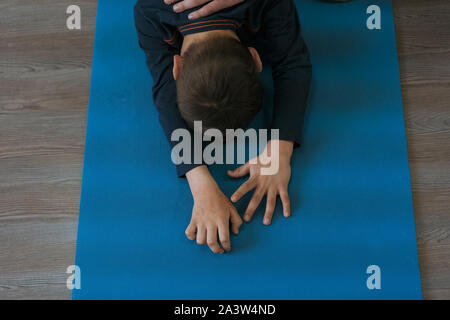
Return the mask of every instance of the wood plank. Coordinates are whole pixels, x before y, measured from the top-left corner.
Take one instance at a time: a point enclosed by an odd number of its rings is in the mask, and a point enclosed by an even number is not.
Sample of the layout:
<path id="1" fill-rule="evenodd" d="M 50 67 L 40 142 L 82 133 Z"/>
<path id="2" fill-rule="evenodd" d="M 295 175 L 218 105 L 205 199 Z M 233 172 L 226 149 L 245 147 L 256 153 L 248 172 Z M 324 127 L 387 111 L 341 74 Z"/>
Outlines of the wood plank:
<path id="1" fill-rule="evenodd" d="M 67 31 L 65 24 L 67 6 L 73 3 L 67 0 L 41 0 L 38 5 L 34 0 L 15 1 L 3 0 L 0 4 L 0 299 L 70 299 L 71 293 L 66 287 L 66 268 L 74 262 L 86 121 L 89 92 L 96 8 L 96 1 L 82 0 L 76 2 L 82 9 L 82 31 Z"/>
<path id="2" fill-rule="evenodd" d="M 46 215 L 33 214 L 20 218 L 11 219 L 6 223 L 0 222 L 0 241 L 1 245 L 0 256 L 1 265 L 0 288 L 0 299 L 70 299 L 71 291 L 67 289 L 66 284 L 67 274 L 65 273 L 68 265 L 73 264 L 73 259 L 75 252 L 74 244 L 76 240 L 75 231 L 77 223 L 72 214 L 61 218 L 58 214 L 50 213 Z"/>
<path id="3" fill-rule="evenodd" d="M 405 112 L 405 119 L 415 214 L 416 229 L 423 295 L 427 299 L 450 299 L 450 217 L 449 213 L 450 187 L 450 110 L 450 32 L 450 2 L 443 0 L 431 0 L 427 1 L 415 0 L 406 1 L 394 0 L 393 4 L 395 17 L 400 70 Z"/>

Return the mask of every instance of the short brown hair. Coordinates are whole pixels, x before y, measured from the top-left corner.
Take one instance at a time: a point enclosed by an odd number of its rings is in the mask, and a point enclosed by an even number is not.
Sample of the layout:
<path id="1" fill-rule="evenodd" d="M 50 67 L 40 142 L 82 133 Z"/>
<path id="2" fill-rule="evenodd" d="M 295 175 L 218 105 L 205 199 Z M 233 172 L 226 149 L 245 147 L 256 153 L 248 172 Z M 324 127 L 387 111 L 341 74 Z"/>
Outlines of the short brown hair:
<path id="1" fill-rule="evenodd" d="M 183 67 L 179 78 L 176 82 L 178 105 L 181 115 L 191 129 L 193 126 L 193 122 L 201 120 L 203 129 L 216 128 L 223 132 L 228 129 L 246 128 L 263 105 L 263 87 L 259 75 L 258 69 L 251 54 L 246 46 L 236 39 L 229 37 L 214 37 L 190 46 L 183 56 Z"/>

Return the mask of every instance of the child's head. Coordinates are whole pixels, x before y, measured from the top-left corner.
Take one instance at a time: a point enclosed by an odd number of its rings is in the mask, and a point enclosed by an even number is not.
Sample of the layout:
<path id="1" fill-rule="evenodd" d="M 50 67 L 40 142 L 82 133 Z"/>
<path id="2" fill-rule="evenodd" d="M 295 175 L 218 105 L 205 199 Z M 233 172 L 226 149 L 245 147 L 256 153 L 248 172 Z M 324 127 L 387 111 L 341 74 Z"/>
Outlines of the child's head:
<path id="1" fill-rule="evenodd" d="M 263 87 L 259 77 L 262 66 L 258 55 L 255 49 L 246 47 L 237 39 L 230 37 L 212 37 L 191 45 L 183 55 L 182 62 L 182 70 L 176 78 L 178 105 L 181 114 L 188 126 L 193 127 L 193 122 L 201 120 L 203 129 L 216 128 L 223 132 L 227 129 L 246 128 L 262 106 L 263 100 Z"/>

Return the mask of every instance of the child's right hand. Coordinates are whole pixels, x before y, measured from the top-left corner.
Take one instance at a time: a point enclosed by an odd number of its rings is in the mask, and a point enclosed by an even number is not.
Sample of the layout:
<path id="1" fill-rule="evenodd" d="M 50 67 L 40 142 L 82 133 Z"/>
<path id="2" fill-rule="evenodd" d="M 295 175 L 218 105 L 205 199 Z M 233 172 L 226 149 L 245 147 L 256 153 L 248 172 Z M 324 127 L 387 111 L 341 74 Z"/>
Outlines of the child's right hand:
<path id="1" fill-rule="evenodd" d="M 191 221 L 185 232 L 188 239 L 192 240 L 196 239 L 199 245 L 207 243 L 210 249 L 215 253 L 222 253 L 231 250 L 230 240 L 229 225 L 231 220 L 231 228 L 234 234 L 238 234 L 238 231 L 243 222 L 235 208 L 226 196 L 222 192 L 210 174 L 206 166 L 200 166 L 191 170 L 186 174 L 194 200 L 194 204 Z M 218 236 L 222 247 L 218 244 Z"/>

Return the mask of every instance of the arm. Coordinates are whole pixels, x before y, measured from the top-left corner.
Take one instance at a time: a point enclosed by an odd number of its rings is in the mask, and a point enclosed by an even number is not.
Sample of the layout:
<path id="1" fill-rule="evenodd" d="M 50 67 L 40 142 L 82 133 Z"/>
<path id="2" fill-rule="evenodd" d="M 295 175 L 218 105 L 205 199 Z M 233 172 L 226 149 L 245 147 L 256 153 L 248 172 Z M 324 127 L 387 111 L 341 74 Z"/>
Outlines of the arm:
<path id="1" fill-rule="evenodd" d="M 176 49 L 168 44 L 158 36 L 158 34 L 152 21 L 145 16 L 140 7 L 135 6 L 135 22 L 140 46 L 145 53 L 147 65 L 151 73 L 153 80 L 153 85 L 152 90 L 154 103 L 158 112 L 159 117 L 159 121 L 172 148 L 177 142 L 171 141 L 171 135 L 174 130 L 180 128 L 188 130 L 186 123 L 182 118 L 177 107 L 176 90 L 176 84 L 172 74 L 173 60 L 173 56 L 178 53 Z M 190 170 L 198 166 L 191 161 L 192 164 L 183 164 L 177 165 L 177 172 L 178 176 L 182 177 Z"/>
<path id="2" fill-rule="evenodd" d="M 261 167 L 259 160 L 264 158 L 264 153 L 270 152 L 271 147 L 275 141 L 269 141 L 265 151 L 258 159 L 258 163 L 252 164 L 248 163 L 228 173 L 231 177 L 238 178 L 249 174 L 249 179 L 232 195 L 231 199 L 234 203 L 251 190 L 255 190 L 244 215 L 244 220 L 249 221 L 258 207 L 263 197 L 267 196 L 266 208 L 263 223 L 269 226 L 272 218 L 277 196 L 280 196 L 283 206 L 283 216 L 290 217 L 290 202 L 288 194 L 288 186 L 291 174 L 290 160 L 294 146 L 300 146 L 303 121 L 309 89 L 311 76 L 311 65 L 309 61 L 309 55 L 300 33 L 300 25 L 295 6 L 292 0 L 277 1 L 279 2 L 267 11 L 263 19 L 262 26 L 266 45 L 263 49 L 263 60 L 272 65 L 272 74 L 274 85 L 274 104 L 271 127 L 279 130 L 279 155 L 271 160 L 280 162 L 276 165 L 278 171 L 272 175 L 260 175 Z"/>
<path id="3" fill-rule="evenodd" d="M 301 143 L 301 137 L 304 117 L 311 79 L 312 69 L 309 57 L 309 53 L 301 35 L 301 29 L 296 7 L 292 0 L 277 1 L 277 3 L 265 16 L 262 24 L 264 35 L 267 45 L 264 49 L 264 56 L 272 67 L 272 74 L 274 86 L 274 104 L 271 128 L 279 129 L 280 136 L 280 140 L 294 141 L 294 146 L 299 146 Z"/>
<path id="4" fill-rule="evenodd" d="M 219 188 L 205 165 L 183 164 L 177 166 L 178 176 L 186 175 L 194 200 L 194 206 L 191 221 L 186 230 L 186 236 L 191 240 L 197 239 L 197 244 L 203 244 L 207 242 L 211 250 L 216 253 L 220 253 L 231 250 L 229 234 L 229 224 L 231 220 L 232 230 L 236 235 L 242 221 L 235 208 Z M 151 21 L 146 18 L 137 6 L 135 12 L 136 26 L 141 48 L 145 51 L 147 64 L 153 77 L 153 99 L 159 114 L 159 120 L 172 147 L 177 143 L 170 140 L 173 130 L 180 128 L 187 129 L 187 125 L 182 118 L 177 107 L 175 81 L 172 76 L 173 56 L 177 54 L 176 50 L 157 37 Z M 223 248 L 217 242 L 218 235 Z"/>

